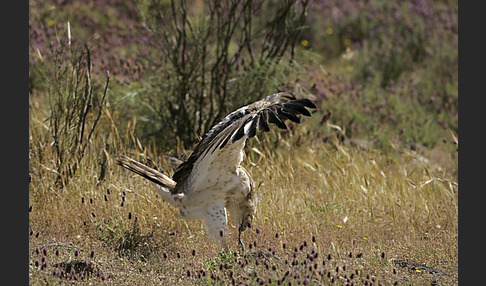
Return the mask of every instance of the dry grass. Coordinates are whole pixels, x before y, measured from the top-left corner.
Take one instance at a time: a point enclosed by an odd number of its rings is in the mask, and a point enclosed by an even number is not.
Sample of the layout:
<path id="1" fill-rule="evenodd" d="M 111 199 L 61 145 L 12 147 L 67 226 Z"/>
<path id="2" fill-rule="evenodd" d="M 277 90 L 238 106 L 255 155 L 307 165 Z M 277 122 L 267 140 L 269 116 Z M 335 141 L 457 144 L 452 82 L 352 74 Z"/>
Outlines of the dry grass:
<path id="1" fill-rule="evenodd" d="M 134 154 L 122 149 L 120 137 L 130 138 L 130 131 L 119 135 L 105 112 L 101 130 L 111 130 L 108 135 L 98 134 L 82 162 L 83 166 L 65 189 L 54 189 L 56 175 L 50 166 L 51 150 L 38 109 L 32 108 L 30 126 L 31 146 L 30 169 L 32 176 L 30 187 L 29 281 L 32 285 L 69 283 L 77 281 L 118 285 L 136 285 L 143 281 L 144 285 L 173 284 L 249 284 L 312 283 L 345 285 L 352 282 L 356 285 L 393 285 L 443 285 L 458 284 L 458 192 L 457 177 L 453 174 L 458 158 L 444 145 L 423 156 L 440 157 L 440 166 L 416 154 L 397 148 L 389 152 L 349 145 L 326 143 L 306 128 L 313 125 L 305 123 L 292 133 L 261 135 L 258 140 L 250 140 L 245 164 L 258 186 L 260 202 L 251 228 L 242 233 L 247 251 L 226 256 L 221 252 L 221 246 L 207 239 L 200 221 L 184 221 L 176 217 L 176 210 L 157 196 L 153 184 L 116 166 L 112 157 L 119 152 Z M 103 154 L 103 146 L 107 143 L 112 146 L 104 180 L 97 185 Z M 163 164 L 161 154 L 145 151 L 156 163 Z M 238 250 L 234 227 L 230 239 L 232 249 Z"/>

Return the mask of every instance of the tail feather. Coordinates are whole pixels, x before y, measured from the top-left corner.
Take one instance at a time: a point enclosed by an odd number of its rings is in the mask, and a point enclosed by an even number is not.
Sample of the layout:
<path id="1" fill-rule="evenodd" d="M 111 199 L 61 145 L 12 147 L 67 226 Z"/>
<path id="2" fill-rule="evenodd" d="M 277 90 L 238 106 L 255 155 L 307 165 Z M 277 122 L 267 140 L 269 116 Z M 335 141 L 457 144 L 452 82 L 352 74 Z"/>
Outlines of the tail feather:
<path id="1" fill-rule="evenodd" d="M 171 190 L 176 186 L 176 182 L 166 175 L 154 169 L 149 167 L 126 156 L 123 155 L 117 159 L 116 163 L 121 166 L 149 180 L 167 189 Z"/>

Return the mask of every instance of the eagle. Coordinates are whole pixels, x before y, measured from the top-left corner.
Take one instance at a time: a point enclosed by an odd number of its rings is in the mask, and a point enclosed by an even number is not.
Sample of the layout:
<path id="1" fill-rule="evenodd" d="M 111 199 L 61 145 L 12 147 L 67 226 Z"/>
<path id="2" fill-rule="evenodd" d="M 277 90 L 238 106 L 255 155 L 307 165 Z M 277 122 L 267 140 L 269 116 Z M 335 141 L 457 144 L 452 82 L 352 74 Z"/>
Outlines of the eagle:
<path id="1" fill-rule="evenodd" d="M 243 149 L 248 138 L 254 137 L 257 131 L 268 132 L 272 123 L 281 129 L 287 129 L 286 119 L 296 123 L 300 123 L 299 115 L 312 116 L 307 108 L 315 109 L 316 105 L 306 98 L 297 99 L 293 93 L 287 92 L 280 92 L 267 96 L 260 100 L 240 108 L 229 114 L 221 121 L 211 128 L 199 142 L 187 160 L 181 163 L 177 168 L 172 178 L 156 170 L 126 156 L 122 155 L 117 159 L 117 164 L 157 184 L 157 192 L 166 201 L 179 209 L 179 217 L 188 220 L 203 219 L 208 236 L 221 242 L 225 252 L 230 253 L 226 238 L 228 234 L 228 211 L 234 224 L 239 224 L 238 231 L 238 244 L 244 249 L 241 239 L 241 234 L 249 225 L 255 213 L 257 201 L 254 182 L 249 172 L 241 165 L 244 155 Z"/>

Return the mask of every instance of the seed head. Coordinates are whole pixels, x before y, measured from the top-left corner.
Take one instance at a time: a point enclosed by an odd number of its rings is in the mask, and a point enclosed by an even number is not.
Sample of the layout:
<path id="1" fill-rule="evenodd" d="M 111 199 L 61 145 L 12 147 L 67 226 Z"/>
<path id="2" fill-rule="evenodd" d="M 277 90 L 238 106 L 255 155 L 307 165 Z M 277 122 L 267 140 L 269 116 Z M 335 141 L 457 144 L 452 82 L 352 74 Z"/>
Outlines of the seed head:
<path id="1" fill-rule="evenodd" d="M 75 273 L 74 268 L 72 268 L 71 275 L 72 279 L 77 280 L 78 280 L 78 276 L 76 272 Z"/>

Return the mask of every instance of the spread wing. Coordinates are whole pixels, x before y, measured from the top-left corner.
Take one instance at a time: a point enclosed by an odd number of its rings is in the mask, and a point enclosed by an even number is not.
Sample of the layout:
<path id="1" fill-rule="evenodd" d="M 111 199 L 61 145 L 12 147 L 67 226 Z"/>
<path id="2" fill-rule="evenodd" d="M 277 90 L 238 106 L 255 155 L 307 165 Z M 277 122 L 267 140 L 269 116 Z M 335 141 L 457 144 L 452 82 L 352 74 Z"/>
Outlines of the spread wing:
<path id="1" fill-rule="evenodd" d="M 266 132 L 270 130 L 269 124 L 274 124 L 283 129 L 287 129 L 285 122 L 288 118 L 291 122 L 300 123 L 298 115 L 311 116 L 310 112 L 305 108 L 317 108 L 309 99 L 296 99 L 292 93 L 280 92 L 266 97 L 261 100 L 236 110 L 228 115 L 211 129 L 198 144 L 187 161 L 181 164 L 172 179 L 177 182 L 176 187 L 172 190 L 173 194 L 182 192 L 187 193 L 204 188 L 204 182 L 212 178 L 219 178 L 222 172 L 235 172 L 242 159 L 242 151 L 245 145 L 246 139 L 254 137 L 257 131 Z"/>

